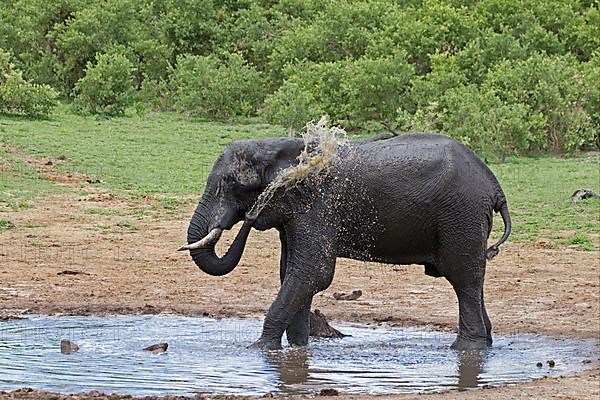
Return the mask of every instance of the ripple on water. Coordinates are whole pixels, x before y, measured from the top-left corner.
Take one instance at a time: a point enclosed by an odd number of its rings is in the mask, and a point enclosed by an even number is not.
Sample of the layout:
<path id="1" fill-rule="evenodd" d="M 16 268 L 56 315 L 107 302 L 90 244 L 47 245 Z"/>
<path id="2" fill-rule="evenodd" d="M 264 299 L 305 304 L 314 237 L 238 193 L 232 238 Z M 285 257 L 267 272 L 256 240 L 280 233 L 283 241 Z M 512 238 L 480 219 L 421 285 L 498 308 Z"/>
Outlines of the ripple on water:
<path id="1" fill-rule="evenodd" d="M 448 347 L 454 338 L 453 334 L 406 329 L 371 328 L 356 326 L 341 326 L 342 331 L 353 336 L 337 340 L 315 340 L 305 349 L 286 349 L 282 351 L 264 353 L 246 348 L 259 336 L 262 326 L 261 320 L 220 319 L 172 316 L 56 317 L 39 316 L 0 324 L 0 390 L 10 390 L 25 386 L 57 392 L 76 392 L 98 390 L 105 392 L 138 395 L 192 394 L 198 393 L 259 395 L 268 392 L 292 394 L 314 393 L 329 386 L 348 393 L 385 393 L 424 392 L 516 383 L 547 375 L 563 375 L 583 369 L 582 360 L 599 357 L 595 341 L 555 339 L 529 334 L 495 337 L 494 347 L 485 352 L 455 352 Z M 60 339 L 71 339 L 81 347 L 77 354 L 65 355 L 60 352 Z M 170 344 L 167 353 L 153 354 L 141 350 L 147 345 L 165 341 Z M 557 362 L 553 369 L 545 362 L 551 358 Z M 545 364 L 541 369 L 536 366 L 537 361 Z"/>

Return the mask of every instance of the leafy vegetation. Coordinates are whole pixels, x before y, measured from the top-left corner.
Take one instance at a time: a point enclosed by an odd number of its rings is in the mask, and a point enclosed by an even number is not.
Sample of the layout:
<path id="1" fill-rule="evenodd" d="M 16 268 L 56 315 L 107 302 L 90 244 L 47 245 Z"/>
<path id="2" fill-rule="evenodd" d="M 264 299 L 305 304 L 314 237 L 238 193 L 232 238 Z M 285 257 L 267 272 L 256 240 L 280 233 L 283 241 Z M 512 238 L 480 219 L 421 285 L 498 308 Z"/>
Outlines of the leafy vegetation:
<path id="1" fill-rule="evenodd" d="M 227 121 L 258 116 L 292 131 L 300 129 L 306 121 L 327 112 L 335 123 L 358 131 L 383 125 L 396 130 L 427 129 L 445 133 L 464 141 L 479 152 L 498 160 L 514 155 L 571 152 L 594 148 L 600 141 L 600 13 L 597 2 L 586 0 L 483 0 L 479 2 L 448 0 L 390 2 L 386 0 L 275 0 L 218 1 L 214 0 L 62 0 L 56 3 L 39 0 L 4 0 L 0 13 L 0 46 L 13 56 L 18 84 L 1 84 L 16 100 L 0 96 L 0 107 L 5 113 L 46 114 L 53 103 L 28 99 L 49 97 L 49 84 L 64 98 L 73 99 L 79 111 L 119 116 L 131 105 L 137 110 L 174 110 L 209 119 Z"/>
<path id="2" fill-rule="evenodd" d="M 85 76 L 76 83 L 74 88 L 76 108 L 80 111 L 86 113 L 113 115 L 122 115 L 127 107 L 133 103 L 134 99 L 133 65 L 123 54 L 115 53 L 97 54 L 96 64 L 88 63 Z"/>
<path id="3" fill-rule="evenodd" d="M 245 60 L 238 54 L 229 54 L 223 63 L 213 57 L 193 56 L 189 55 L 178 59 L 178 67 L 172 74 L 172 84 L 177 95 L 175 103 L 178 109 L 195 115 L 224 120 L 229 120 L 237 116 L 250 116 L 255 114 L 256 110 L 262 102 L 266 94 L 264 88 L 265 82 L 261 75 L 254 67 L 248 66 Z"/>
<path id="4" fill-rule="evenodd" d="M 24 79 L 21 72 L 15 68 L 11 61 L 9 54 L 0 48 L 0 112 L 4 113 L 21 114 L 29 116 L 47 116 L 56 104 L 56 94 L 54 90 L 47 85 L 42 85 L 29 82 Z"/>

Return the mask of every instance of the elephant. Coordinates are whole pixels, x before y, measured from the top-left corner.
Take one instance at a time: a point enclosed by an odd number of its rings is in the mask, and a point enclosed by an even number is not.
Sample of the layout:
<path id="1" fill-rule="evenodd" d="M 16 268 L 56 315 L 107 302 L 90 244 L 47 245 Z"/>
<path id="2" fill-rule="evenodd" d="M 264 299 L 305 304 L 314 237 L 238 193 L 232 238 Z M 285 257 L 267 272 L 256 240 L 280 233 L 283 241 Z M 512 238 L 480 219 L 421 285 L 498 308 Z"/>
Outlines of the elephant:
<path id="1" fill-rule="evenodd" d="M 507 200 L 497 179 L 484 162 L 468 147 L 448 136 L 431 133 L 408 133 L 402 135 L 350 142 L 339 146 L 338 156 L 324 175 L 313 174 L 287 188 L 278 188 L 259 216 L 250 216 L 248 212 L 264 190 L 285 169 L 296 164 L 305 144 L 300 138 L 275 138 L 235 141 L 229 144 L 215 162 L 187 231 L 187 243 L 178 250 L 187 250 L 198 267 L 209 275 L 220 276 L 231 272 L 239 262 L 251 229 L 264 230 L 277 229 L 281 245 L 280 270 L 281 288 L 265 316 L 262 334 L 252 347 L 263 349 L 280 349 L 284 331 L 291 346 L 307 346 L 309 335 L 309 315 L 313 296 L 331 286 L 337 257 L 396 265 L 416 264 L 424 266 L 424 274 L 446 278 L 454 289 L 459 305 L 459 318 L 457 336 L 451 347 L 455 349 L 483 349 L 492 344 L 492 325 L 485 308 L 483 290 L 486 261 L 495 256 L 510 234 L 511 223 Z M 221 258 L 216 255 L 215 246 L 222 232 L 243 221 L 242 226 L 227 252 Z M 487 249 L 487 242 L 492 228 L 494 212 L 500 213 L 504 224 L 503 236 Z"/>

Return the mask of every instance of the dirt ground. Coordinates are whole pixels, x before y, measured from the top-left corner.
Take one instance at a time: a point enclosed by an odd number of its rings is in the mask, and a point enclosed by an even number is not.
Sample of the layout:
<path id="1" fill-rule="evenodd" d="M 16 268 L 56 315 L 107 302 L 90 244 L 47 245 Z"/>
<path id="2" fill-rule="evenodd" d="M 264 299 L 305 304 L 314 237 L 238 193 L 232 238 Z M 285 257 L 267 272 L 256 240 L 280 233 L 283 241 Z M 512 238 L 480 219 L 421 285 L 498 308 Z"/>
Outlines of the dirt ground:
<path id="1" fill-rule="evenodd" d="M 121 197 L 89 189 L 93 193 L 84 195 L 79 189 L 37 200 L 26 210 L 2 212 L 1 217 L 14 222 L 15 228 L 0 232 L 0 315 L 13 315 L 26 313 L 65 314 L 181 313 L 191 315 L 230 316 L 263 316 L 276 294 L 279 286 L 278 268 L 279 246 L 275 232 L 252 232 L 240 265 L 229 275 L 222 277 L 208 276 L 195 267 L 188 254 L 174 251 L 185 241 L 187 223 L 197 200 L 190 198 L 188 204 L 176 210 L 167 210 L 157 207 L 157 199 L 152 197 L 141 198 Z M 487 306 L 496 334 L 537 333 L 558 337 L 600 338 L 600 261 L 598 252 L 584 252 L 568 247 L 551 249 L 544 243 L 521 244 L 509 243 L 502 247 L 500 255 L 488 264 L 485 292 Z M 335 325 L 336 321 L 394 325 L 419 326 L 437 330 L 455 331 L 458 312 L 454 293 L 447 281 L 426 276 L 421 266 L 389 266 L 339 259 L 333 286 L 315 297 L 314 307 L 320 309 Z M 593 360 L 593 369 L 575 376 L 543 379 L 524 384 L 465 392 L 453 392 L 441 394 L 378 396 L 382 398 L 483 399 L 544 398 L 577 399 L 600 397 L 600 370 L 597 360 Z M 63 398 L 53 394 L 22 390 L 9 393 L 0 393 L 0 399 Z M 356 289 L 362 290 L 363 296 L 355 301 L 336 301 L 333 292 L 349 292 Z M 219 244 L 223 250 L 235 232 L 228 232 Z M 345 399 L 362 399 L 358 396 L 341 395 Z M 115 398 L 98 394 L 99 398 Z"/>

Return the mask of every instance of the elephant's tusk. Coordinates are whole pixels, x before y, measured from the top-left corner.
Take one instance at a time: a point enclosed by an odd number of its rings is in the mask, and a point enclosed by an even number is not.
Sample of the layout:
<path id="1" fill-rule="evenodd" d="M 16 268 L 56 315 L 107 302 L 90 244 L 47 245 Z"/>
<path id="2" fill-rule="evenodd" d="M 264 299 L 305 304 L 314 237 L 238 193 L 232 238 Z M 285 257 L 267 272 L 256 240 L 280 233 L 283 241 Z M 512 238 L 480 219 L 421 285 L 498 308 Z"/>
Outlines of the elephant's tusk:
<path id="1" fill-rule="evenodd" d="M 185 245 L 178 248 L 178 251 L 198 249 L 207 247 L 212 245 L 216 243 L 219 239 L 222 233 L 223 229 L 219 228 L 214 228 L 203 238 L 197 242 Z"/>

